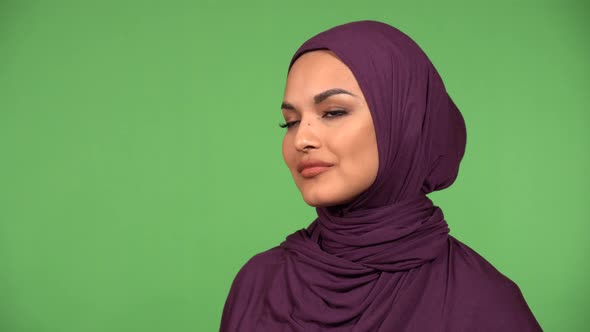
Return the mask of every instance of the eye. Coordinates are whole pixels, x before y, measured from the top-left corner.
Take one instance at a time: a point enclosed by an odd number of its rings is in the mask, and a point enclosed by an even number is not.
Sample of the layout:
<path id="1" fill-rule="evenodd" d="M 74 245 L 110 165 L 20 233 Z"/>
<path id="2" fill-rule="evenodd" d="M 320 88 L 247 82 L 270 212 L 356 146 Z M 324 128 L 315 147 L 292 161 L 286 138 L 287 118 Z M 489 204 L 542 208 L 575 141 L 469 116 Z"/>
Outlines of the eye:
<path id="1" fill-rule="evenodd" d="M 340 109 L 336 109 L 338 110 L 325 111 L 323 115 L 322 114 L 322 118 L 334 118 L 341 117 L 348 114 L 348 111 Z M 300 122 L 300 120 L 295 120 L 297 121 L 290 121 L 283 123 L 279 123 L 279 127 L 288 129 L 292 127 Z"/>
<path id="2" fill-rule="evenodd" d="M 344 110 L 333 110 L 329 111 L 326 111 L 322 117 L 325 118 L 334 118 L 343 116 L 347 114 L 348 114 L 348 112 Z"/>
<path id="3" fill-rule="evenodd" d="M 298 120 L 296 121 L 291 121 L 284 123 L 279 124 L 279 127 L 283 128 L 287 128 L 287 129 L 291 127 L 300 121 Z"/>

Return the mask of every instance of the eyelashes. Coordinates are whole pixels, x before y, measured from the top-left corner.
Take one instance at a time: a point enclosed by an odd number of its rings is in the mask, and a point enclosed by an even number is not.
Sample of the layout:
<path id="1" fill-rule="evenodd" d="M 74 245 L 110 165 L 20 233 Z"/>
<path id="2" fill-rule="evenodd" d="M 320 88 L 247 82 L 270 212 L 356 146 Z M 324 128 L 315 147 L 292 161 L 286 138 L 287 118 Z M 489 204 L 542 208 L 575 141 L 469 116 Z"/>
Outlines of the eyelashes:
<path id="1" fill-rule="evenodd" d="M 279 127 L 282 128 L 288 128 L 292 127 L 295 123 L 297 121 L 289 121 L 291 122 L 281 123 L 280 122 Z"/>
<path id="2" fill-rule="evenodd" d="M 322 118 L 326 118 L 330 119 L 334 118 L 338 118 L 348 114 L 348 111 L 339 109 L 340 110 L 337 110 L 325 111 L 323 115 L 322 114 Z M 289 121 L 284 123 L 280 123 L 279 126 L 281 128 L 286 128 L 288 129 L 292 127 L 300 122 L 300 120 L 295 120 L 297 121 Z"/>

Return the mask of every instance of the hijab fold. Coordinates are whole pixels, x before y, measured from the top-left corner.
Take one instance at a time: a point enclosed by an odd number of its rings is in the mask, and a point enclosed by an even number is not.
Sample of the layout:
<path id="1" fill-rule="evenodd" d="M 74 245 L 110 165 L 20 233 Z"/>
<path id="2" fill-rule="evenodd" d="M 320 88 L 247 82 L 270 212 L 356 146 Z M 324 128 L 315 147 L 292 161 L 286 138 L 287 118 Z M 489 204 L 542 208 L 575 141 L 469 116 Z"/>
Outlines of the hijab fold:
<path id="1" fill-rule="evenodd" d="M 318 209 L 319 217 L 308 229 L 312 238 L 318 238 L 322 251 L 358 264 L 382 271 L 394 272 L 407 270 L 421 265 L 435 258 L 446 243 L 449 230 L 441 209 L 434 206 L 425 195 L 380 208 L 375 208 L 367 210 L 357 210 L 344 216 L 328 215 L 324 209 Z M 289 238 L 284 245 L 288 248 Z"/>
<path id="2" fill-rule="evenodd" d="M 466 144 L 466 130 L 462 115 L 448 94 L 436 69 L 424 53 L 412 39 L 392 26 L 377 21 L 358 21 L 341 25 L 322 32 L 306 41 L 294 54 L 289 67 L 304 53 L 322 49 L 330 50 L 350 68 L 359 84 L 371 112 L 378 144 L 379 168 L 374 183 L 350 203 L 335 207 L 317 207 L 317 217 L 309 226 L 290 235 L 278 246 L 255 256 L 247 262 L 235 278 L 223 311 L 221 331 L 453 331 L 542 331 L 517 286 L 474 251 L 450 235 L 443 211 L 425 195 L 449 187 L 456 179 Z"/>

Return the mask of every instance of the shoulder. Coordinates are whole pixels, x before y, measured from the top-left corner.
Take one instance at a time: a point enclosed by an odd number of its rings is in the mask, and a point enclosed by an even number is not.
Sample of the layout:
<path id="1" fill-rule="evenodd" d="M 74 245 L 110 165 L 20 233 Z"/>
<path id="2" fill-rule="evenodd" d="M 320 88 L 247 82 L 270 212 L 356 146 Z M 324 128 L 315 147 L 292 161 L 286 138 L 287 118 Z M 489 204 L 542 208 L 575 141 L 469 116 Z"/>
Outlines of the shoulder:
<path id="1" fill-rule="evenodd" d="M 472 279 L 475 277 L 482 284 L 491 287 L 497 287 L 511 289 L 517 286 L 514 282 L 496 268 L 485 258 L 470 247 L 465 244 L 454 237 L 450 237 L 450 262 L 453 266 L 454 270 L 462 271 L 455 276 L 459 278 L 468 278 Z"/>
<path id="2" fill-rule="evenodd" d="M 240 269 L 237 273 L 232 283 L 230 290 L 229 298 L 236 298 L 245 297 L 250 298 L 256 293 L 260 294 L 260 290 L 264 288 L 266 284 L 272 280 L 276 274 L 283 261 L 283 249 L 278 246 L 257 254 L 250 258 Z"/>
<path id="3" fill-rule="evenodd" d="M 235 279 L 238 280 L 252 280 L 263 279 L 266 277 L 282 264 L 284 249 L 278 246 L 252 256 L 241 268 L 238 272 Z"/>
<path id="4" fill-rule="evenodd" d="M 454 311 L 465 319 L 481 325 L 492 326 L 503 331 L 541 331 L 539 326 L 528 306 L 518 285 L 508 277 L 502 273 L 483 257 L 468 246 L 451 236 L 449 257 L 450 271 L 453 271 L 452 282 L 456 300 L 453 305 Z"/>
<path id="5" fill-rule="evenodd" d="M 259 315 L 265 292 L 269 284 L 276 274 L 283 262 L 283 249 L 278 246 L 257 254 L 250 258 L 240 269 L 237 273 L 231 285 L 223 310 L 221 322 L 220 331 L 235 331 L 239 330 L 241 325 L 248 319 L 254 319 Z"/>

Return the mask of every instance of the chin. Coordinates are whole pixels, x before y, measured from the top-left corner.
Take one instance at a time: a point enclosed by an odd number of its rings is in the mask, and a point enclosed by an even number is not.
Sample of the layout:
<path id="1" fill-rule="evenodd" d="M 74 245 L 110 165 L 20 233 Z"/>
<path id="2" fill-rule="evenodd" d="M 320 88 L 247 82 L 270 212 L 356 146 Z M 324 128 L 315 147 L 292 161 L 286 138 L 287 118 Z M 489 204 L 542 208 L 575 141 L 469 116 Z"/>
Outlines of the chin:
<path id="1" fill-rule="evenodd" d="M 347 203 L 351 201 L 360 193 L 357 186 L 339 178 L 323 177 L 318 178 L 308 179 L 299 178 L 295 181 L 305 203 L 313 207 L 328 207 Z"/>
<path id="2" fill-rule="evenodd" d="M 308 200 L 304 199 L 305 203 L 312 207 L 326 207 L 332 205 L 328 202 L 325 202 L 313 200 Z"/>
<path id="3" fill-rule="evenodd" d="M 347 197 L 339 197 L 339 196 L 329 192 L 325 193 L 308 193 L 302 192 L 302 196 L 305 203 L 313 207 L 326 207 L 333 206 L 346 203 L 352 200 Z"/>

